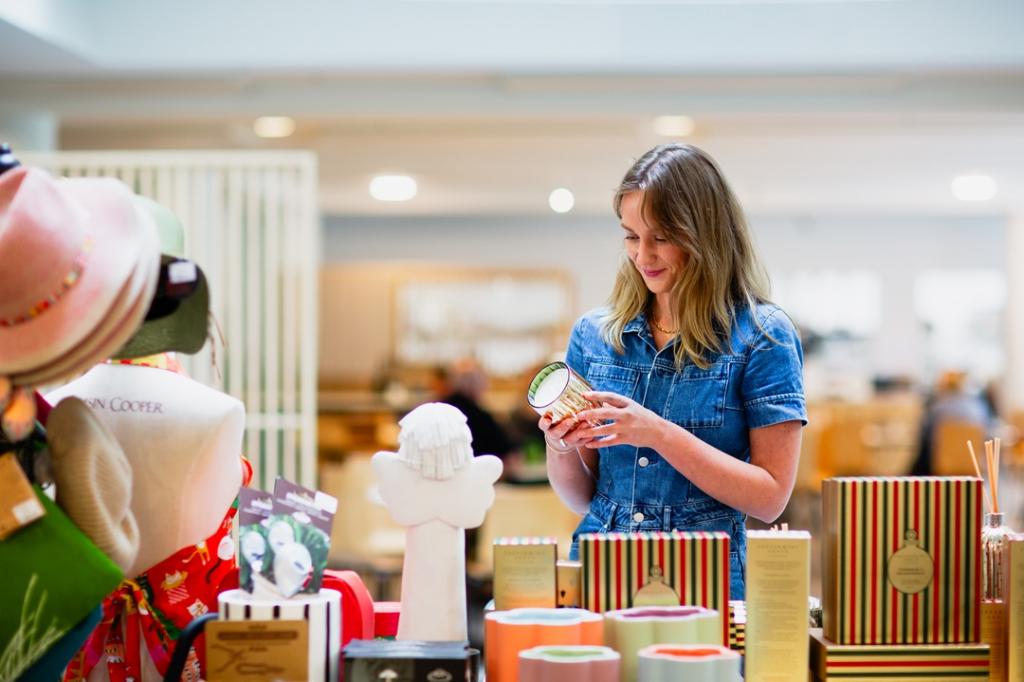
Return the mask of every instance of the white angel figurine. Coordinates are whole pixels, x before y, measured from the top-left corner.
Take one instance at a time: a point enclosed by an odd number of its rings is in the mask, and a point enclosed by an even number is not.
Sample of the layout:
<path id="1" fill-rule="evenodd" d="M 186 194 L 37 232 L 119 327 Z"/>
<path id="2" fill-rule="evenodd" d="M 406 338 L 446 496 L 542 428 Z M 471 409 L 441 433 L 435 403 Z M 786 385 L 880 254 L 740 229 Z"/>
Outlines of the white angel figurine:
<path id="1" fill-rule="evenodd" d="M 494 500 L 494 484 L 502 474 L 502 461 L 491 454 L 474 457 L 466 417 L 455 407 L 442 403 L 427 403 L 416 408 L 400 420 L 399 452 L 382 451 L 375 454 L 372 461 L 382 499 L 396 522 L 407 527 L 402 583 L 401 610 L 397 640 L 465 641 L 467 637 L 465 564 L 465 528 L 479 527 Z"/>

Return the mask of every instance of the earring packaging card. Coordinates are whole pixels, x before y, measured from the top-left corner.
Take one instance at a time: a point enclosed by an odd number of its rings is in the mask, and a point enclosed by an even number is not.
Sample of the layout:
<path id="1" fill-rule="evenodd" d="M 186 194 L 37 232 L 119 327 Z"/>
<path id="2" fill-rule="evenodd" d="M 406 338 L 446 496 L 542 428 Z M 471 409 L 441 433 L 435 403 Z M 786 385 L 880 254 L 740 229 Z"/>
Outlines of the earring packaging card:
<path id="1" fill-rule="evenodd" d="M 41 518 L 45 512 L 13 453 L 0 454 L 0 541 L 21 528 Z"/>

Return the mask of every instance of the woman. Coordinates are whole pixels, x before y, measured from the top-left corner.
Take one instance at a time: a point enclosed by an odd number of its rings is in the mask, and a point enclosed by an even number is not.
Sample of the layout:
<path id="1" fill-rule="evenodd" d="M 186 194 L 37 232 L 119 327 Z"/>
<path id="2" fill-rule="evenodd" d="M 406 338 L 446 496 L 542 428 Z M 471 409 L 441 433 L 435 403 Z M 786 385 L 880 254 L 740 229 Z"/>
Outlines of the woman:
<path id="1" fill-rule="evenodd" d="M 729 532 L 731 539 L 731 599 L 745 598 L 746 515 L 771 523 L 783 512 L 792 491 L 806 413 L 802 381 L 802 350 L 793 324 L 779 308 L 767 302 L 767 279 L 756 257 L 742 211 L 714 161 L 700 148 L 672 143 L 651 149 L 627 172 L 613 201 L 621 222 L 627 256 L 619 270 L 608 307 L 589 312 L 577 321 L 570 338 L 566 362 L 596 389 L 586 396 L 601 405 L 557 424 L 543 417 L 538 424 L 545 435 L 549 478 L 564 503 L 584 516 L 576 530 L 571 556 L 577 556 L 576 536 L 588 532 L 673 530 Z"/>

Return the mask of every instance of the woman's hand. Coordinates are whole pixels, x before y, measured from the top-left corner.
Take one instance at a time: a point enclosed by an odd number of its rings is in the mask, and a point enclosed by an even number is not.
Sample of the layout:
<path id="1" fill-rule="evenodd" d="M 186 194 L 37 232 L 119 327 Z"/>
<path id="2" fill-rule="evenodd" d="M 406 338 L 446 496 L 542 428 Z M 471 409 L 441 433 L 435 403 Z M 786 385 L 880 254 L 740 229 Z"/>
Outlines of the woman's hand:
<path id="1" fill-rule="evenodd" d="M 583 446 L 591 448 L 600 448 L 623 444 L 641 447 L 655 448 L 657 436 L 665 422 L 660 416 L 636 402 L 617 394 L 608 392 L 593 391 L 582 393 L 585 398 L 602 406 L 579 412 L 576 417 L 583 425 L 574 432 L 577 438 L 584 441 Z M 597 423 L 606 422 L 598 426 L 593 426 L 587 422 Z"/>
<path id="2" fill-rule="evenodd" d="M 544 434 L 545 441 L 549 448 L 557 451 L 568 452 L 583 446 L 588 441 L 589 437 L 584 438 L 579 435 L 581 421 L 575 416 L 566 418 L 554 424 L 549 416 L 543 416 L 537 424 Z"/>

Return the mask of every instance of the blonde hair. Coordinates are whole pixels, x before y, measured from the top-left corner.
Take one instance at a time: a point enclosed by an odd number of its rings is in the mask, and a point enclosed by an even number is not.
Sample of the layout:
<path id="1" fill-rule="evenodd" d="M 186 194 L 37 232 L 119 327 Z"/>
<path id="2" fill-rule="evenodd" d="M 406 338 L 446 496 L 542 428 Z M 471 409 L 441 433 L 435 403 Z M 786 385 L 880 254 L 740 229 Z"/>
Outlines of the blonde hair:
<path id="1" fill-rule="evenodd" d="M 738 310 L 768 301 L 768 275 L 757 258 L 743 212 L 717 165 L 709 155 L 695 146 L 683 144 L 665 144 L 648 151 L 626 173 L 613 199 L 614 210 L 621 219 L 622 198 L 634 192 L 642 192 L 640 209 L 647 223 L 663 232 L 664 237 L 683 248 L 689 257 L 670 293 L 678 330 L 678 341 L 675 351 L 675 366 L 681 367 L 686 359 L 703 368 L 708 367 L 707 354 L 723 352 Z M 602 320 L 602 336 L 620 353 L 624 352 L 622 336 L 625 325 L 640 313 L 648 311 L 653 298 L 633 263 L 624 257 L 609 300 L 610 310 Z"/>

